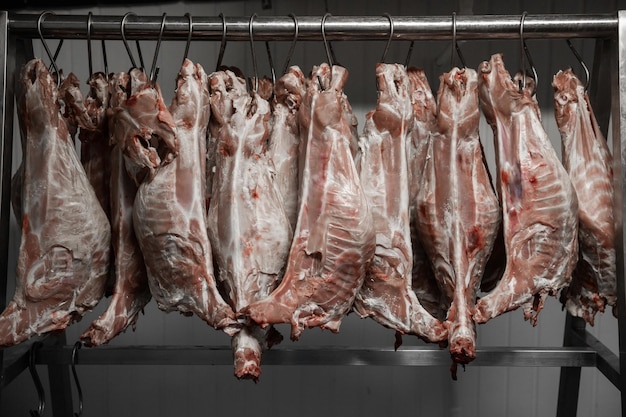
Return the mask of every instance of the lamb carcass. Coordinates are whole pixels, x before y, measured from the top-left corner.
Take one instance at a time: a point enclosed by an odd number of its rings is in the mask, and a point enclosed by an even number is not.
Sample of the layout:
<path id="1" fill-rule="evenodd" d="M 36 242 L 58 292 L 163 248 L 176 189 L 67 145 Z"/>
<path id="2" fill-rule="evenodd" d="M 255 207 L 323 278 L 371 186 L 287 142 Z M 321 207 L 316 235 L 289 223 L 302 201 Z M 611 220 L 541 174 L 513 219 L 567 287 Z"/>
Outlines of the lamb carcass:
<path id="1" fill-rule="evenodd" d="M 92 123 L 92 128 L 88 126 L 81 126 L 78 136 L 81 144 L 81 160 L 88 177 L 105 212 L 110 216 L 110 197 L 109 186 L 111 161 L 110 163 L 111 148 L 109 143 L 108 124 L 106 114 L 109 107 L 109 81 L 104 73 L 96 72 L 88 79 L 89 92 L 85 100 L 85 107 Z"/>
<path id="2" fill-rule="evenodd" d="M 449 300 L 445 300 L 437 283 L 429 260 L 419 236 L 416 215 L 417 194 L 421 184 L 423 171 L 429 146 L 431 133 L 436 129 L 436 116 L 437 108 L 435 99 L 424 71 L 418 68 L 410 67 L 407 71 L 410 84 L 410 97 L 413 109 L 413 118 L 407 143 L 407 151 L 409 171 L 409 211 L 412 251 L 413 249 L 412 287 L 422 305 L 434 316 L 440 319 L 444 319 L 449 306 Z"/>
<path id="3" fill-rule="evenodd" d="M 99 346 L 108 342 L 131 326 L 135 325 L 139 314 L 151 299 L 144 259 L 135 235 L 133 224 L 133 205 L 137 190 L 137 186 L 126 170 L 125 158 L 119 145 L 114 145 L 111 149 L 109 159 L 110 165 L 109 169 L 110 173 L 109 183 L 113 260 L 113 274 L 114 284 L 112 294 L 107 309 L 79 336 L 86 346 Z M 124 72 L 113 74 L 109 81 L 110 104 L 113 109 L 125 103 L 128 91 L 132 95 L 129 75 Z M 124 120 L 107 119 L 108 123 L 123 123 Z M 107 109 L 109 115 L 113 113 L 112 109 Z M 119 142 L 114 139 L 112 143 Z"/>
<path id="4" fill-rule="evenodd" d="M 435 277 L 450 305 L 445 322 L 448 331 L 449 351 L 455 363 L 467 364 L 475 358 L 476 332 L 473 316 L 476 299 L 484 269 L 498 231 L 501 218 L 499 203 L 485 164 L 478 131 L 480 118 L 477 72 L 468 68 L 454 68 L 441 76 L 438 96 L 437 129 L 432 134 L 420 189 L 417 198 L 416 213 L 420 237 L 434 270 Z"/>
<path id="5" fill-rule="evenodd" d="M 80 162 L 65 120 L 60 111 L 57 83 L 41 60 L 33 59 L 22 68 L 17 95 L 18 114 L 24 145 L 21 198 L 22 235 L 17 266 L 17 283 L 14 296 L 0 316 L 0 346 L 7 346 L 17 344 L 35 335 L 63 329 L 90 311 L 103 297 L 109 271 L 110 243 L 110 226 L 105 213 L 99 203 Z"/>
<path id="6" fill-rule="evenodd" d="M 113 114 L 109 115 L 116 122 L 111 124 L 110 137 L 121 149 L 126 158 L 127 170 L 138 186 L 146 178 L 150 179 L 154 177 L 156 169 L 161 166 L 169 163 L 175 158 L 178 147 L 174 121 L 164 102 L 159 85 L 148 80 L 144 70 L 137 68 L 132 68 L 129 73 L 132 94 L 118 106 L 112 107 Z"/>
<path id="7" fill-rule="evenodd" d="M 208 213 L 208 234 L 216 261 L 218 279 L 226 293 L 225 298 L 236 312 L 253 302 L 265 298 L 276 288 L 284 270 L 292 238 L 292 230 L 283 206 L 282 199 L 274 183 L 272 162 L 268 150 L 268 141 L 270 134 L 270 104 L 257 92 L 248 93 L 242 80 L 230 71 L 219 71 L 210 75 L 211 101 L 211 113 L 221 126 L 216 131 L 216 170 L 213 180 L 213 193 Z M 261 355 L 263 350 L 278 341 L 273 337 L 279 333 L 271 327 L 263 329 L 251 322 L 234 335 L 231 342 L 234 354 L 235 376 L 241 379 L 258 380 L 261 372 Z"/>
<path id="8" fill-rule="evenodd" d="M 275 177 L 275 183 L 282 198 L 285 211 L 289 218 L 292 229 L 295 229 L 298 213 L 299 173 L 299 146 L 300 142 L 299 127 L 297 115 L 305 92 L 305 77 L 299 67 L 293 65 L 285 74 L 278 79 L 275 86 L 273 110 L 272 114 L 273 120 L 269 151 L 276 172 Z"/>
<path id="9" fill-rule="evenodd" d="M 440 342 L 448 338 L 444 324 L 435 318 L 421 305 L 412 289 L 412 265 L 413 261 L 409 217 L 409 173 L 407 155 L 407 143 L 410 139 L 409 133 L 413 120 L 413 113 L 408 76 L 403 64 L 381 64 L 376 65 L 376 74 L 378 89 L 378 103 L 375 109 L 367 113 L 363 133 L 360 139 L 361 159 L 360 180 L 371 211 L 376 235 L 376 247 L 374 257 L 367 270 L 365 280 L 354 302 L 354 310 L 361 318 L 369 317 L 400 334 L 413 334 L 429 342 Z M 400 337 L 395 344 L 397 349 Z"/>
<path id="10" fill-rule="evenodd" d="M 578 197 L 579 235 L 579 259 L 569 286 L 562 291 L 561 300 L 567 310 L 571 315 L 584 318 L 589 324 L 593 325 L 596 313 L 605 311 L 605 306 L 615 306 L 617 300 L 616 273 L 615 234 L 613 207 L 613 179 L 612 158 L 606 141 L 597 123 L 584 86 L 572 71 L 572 69 L 557 72 L 553 79 L 555 114 L 556 121 L 561 135 L 563 163 L 570 176 Z"/>
<path id="11" fill-rule="evenodd" d="M 212 326 L 231 334 L 237 331 L 237 325 L 233 311 L 218 292 L 214 275 L 212 249 L 207 235 L 206 186 L 206 136 L 210 112 L 208 78 L 202 67 L 186 59 L 178 74 L 176 92 L 168 112 L 175 124 L 178 147 L 178 155 L 169 163 L 155 167 L 154 174 L 142 182 L 136 196 L 133 209 L 133 223 L 138 242 L 145 259 L 151 293 L 159 308 L 165 312 L 176 311 L 189 315 L 195 314 Z M 130 98 L 125 102 L 129 107 L 134 105 Z"/>
<path id="12" fill-rule="evenodd" d="M 522 307 L 525 319 L 536 325 L 537 317 L 548 295 L 555 295 L 570 282 L 573 269 L 578 259 L 578 206 L 576 193 L 567 173 L 557 156 L 541 124 L 539 108 L 529 88 L 521 89 L 519 83 L 513 81 L 505 68 L 501 54 L 494 54 L 491 59 L 480 64 L 479 71 L 479 93 L 481 108 L 493 130 L 497 148 L 496 164 L 499 171 L 498 183 L 503 215 L 503 226 L 506 256 L 506 267 L 503 276 L 492 291 L 478 300 L 474 317 L 477 323 L 483 323 L 503 313 Z"/>
<path id="13" fill-rule="evenodd" d="M 284 277 L 281 283 L 267 298 L 249 305 L 241 313 L 262 326 L 280 323 L 291 323 L 291 340 L 297 340 L 305 328 L 318 327 L 337 332 L 345 314 L 349 312 L 357 293 L 363 282 L 367 268 L 375 251 L 375 235 L 371 214 L 357 172 L 350 147 L 352 136 L 351 125 L 344 110 L 343 86 L 347 78 L 347 71 L 341 67 L 322 64 L 308 81 L 307 90 L 299 114 L 301 145 L 305 152 L 302 174 L 300 205 L 298 219 Z"/>

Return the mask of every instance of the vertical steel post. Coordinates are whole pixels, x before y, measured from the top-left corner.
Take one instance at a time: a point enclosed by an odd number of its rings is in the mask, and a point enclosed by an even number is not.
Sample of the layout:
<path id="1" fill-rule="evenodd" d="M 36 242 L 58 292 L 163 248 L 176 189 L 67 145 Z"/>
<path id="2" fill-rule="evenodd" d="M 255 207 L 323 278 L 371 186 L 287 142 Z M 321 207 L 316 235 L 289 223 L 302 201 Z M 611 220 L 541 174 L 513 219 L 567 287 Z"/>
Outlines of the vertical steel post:
<path id="1" fill-rule="evenodd" d="M 626 11 L 618 11 L 618 25 L 616 37 L 613 43 L 612 80 L 613 87 L 612 106 L 612 125 L 615 189 L 616 250 L 618 302 L 618 316 L 620 379 L 620 386 L 616 387 L 621 391 L 622 417 L 626 417 L 626 392 L 625 388 L 626 372 L 626 332 L 624 328 L 626 324 L 626 304 L 625 261 L 624 250 L 626 246 L 624 228 L 624 215 L 626 211 L 626 201 L 624 197 L 626 190 L 626 55 Z"/>
<path id="2" fill-rule="evenodd" d="M 9 272 L 8 261 L 10 214 L 10 187 L 12 151 L 14 99 L 13 88 L 15 62 L 9 41 L 8 24 L 8 12 L 4 11 L 0 13 L 0 122 L 2 126 L 0 130 L 0 149 L 2 153 L 0 157 L 0 230 L 0 272 L 0 309 L 4 310 L 7 299 L 7 284 Z M 3 367 L 4 352 L 0 348 L 0 367 Z M 0 376 L 4 379 L 4 368 L 2 368 Z M 3 383 L 0 383 L 0 398 Z"/>

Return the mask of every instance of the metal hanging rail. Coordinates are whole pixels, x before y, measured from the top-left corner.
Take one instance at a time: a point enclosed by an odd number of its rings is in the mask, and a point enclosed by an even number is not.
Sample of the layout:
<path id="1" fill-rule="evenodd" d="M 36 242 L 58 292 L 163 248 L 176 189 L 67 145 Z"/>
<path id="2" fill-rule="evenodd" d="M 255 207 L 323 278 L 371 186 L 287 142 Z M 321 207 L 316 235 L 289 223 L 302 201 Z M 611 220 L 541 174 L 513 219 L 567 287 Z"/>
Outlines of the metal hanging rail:
<path id="1" fill-rule="evenodd" d="M 617 251 L 619 355 L 614 354 L 586 331 L 583 320 L 568 316 L 565 327 L 564 347 L 548 348 L 481 347 L 475 366 L 559 366 L 561 370 L 557 417 L 576 416 L 581 367 L 596 367 L 621 391 L 622 417 L 626 417 L 626 301 L 624 249 L 626 245 L 623 218 L 626 213 L 624 170 L 626 166 L 626 83 L 626 11 L 616 13 L 587 15 L 559 14 L 526 15 L 524 22 L 524 37 L 530 39 L 592 38 L 597 41 L 594 71 L 595 95 L 604 99 L 611 95 L 612 141 L 614 159 L 616 226 L 618 233 Z M 13 78 L 19 67 L 32 53 L 32 40 L 41 36 L 51 39 L 88 39 L 122 40 L 122 16 L 93 15 L 88 29 L 88 15 L 40 14 L 11 14 L 0 11 L 0 111 L 2 127 L 0 131 L 0 193 L 2 197 L 0 208 L 0 235 L 8 235 L 11 156 L 13 137 Z M 294 365 L 392 365 L 415 366 L 449 364 L 448 353 L 434 347 L 393 351 L 367 348 L 323 351 L 325 349 L 273 350 L 263 360 L 269 364 Z M 89 349 L 81 353 L 81 363 L 93 365 L 123 363 L 148 364 L 172 363 L 221 364 L 231 361 L 231 352 L 229 348 L 130 346 L 130 347 Z M 390 20 L 385 16 L 338 16 L 326 15 L 324 32 L 328 40 L 355 41 L 389 40 Z M 521 15 L 457 15 L 455 37 L 460 40 L 518 39 Z M 190 25 L 188 16 L 166 16 L 162 31 L 162 16 L 144 16 L 128 15 L 124 25 L 124 37 L 133 40 L 157 40 L 162 32 L 162 40 L 188 40 Z M 453 16 L 393 16 L 393 40 L 448 40 L 452 38 Z M 192 39 L 210 41 L 249 41 L 250 18 L 243 16 L 193 16 Z M 50 370 L 67 383 L 55 384 L 58 401 L 53 415 L 69 415 L 71 408 L 68 367 L 72 352 L 63 339 L 40 350 L 36 363 L 48 364 Z M 258 16 L 253 23 L 254 39 L 261 41 L 293 41 L 295 25 L 291 16 Z M 322 16 L 298 16 L 298 41 L 322 41 Z M 7 273 L 0 277 L 0 308 L 5 304 Z M 0 246 L 0 264 L 7 265 L 7 242 Z M 609 119 L 608 114 L 602 117 L 604 130 L 608 129 Z M 0 380 L 8 374 L 6 365 L 0 375 Z M 19 371 L 9 366 L 12 376 Z M 23 354 L 16 363 L 24 364 Z M 0 361 L 4 352 L 0 348 Z"/>
<path id="2" fill-rule="evenodd" d="M 616 14 L 575 15 L 539 15 L 527 14 L 524 21 L 524 36 L 528 39 L 567 38 L 599 38 L 615 36 L 618 23 Z M 327 40 L 355 41 L 360 40 L 389 40 L 389 19 L 384 16 L 336 16 L 328 15 L 324 25 Z M 457 15 L 456 20 L 456 39 L 515 39 L 519 37 L 520 15 L 483 15 L 469 16 Z M 452 39 L 452 16 L 392 16 L 394 27 L 392 40 L 439 40 Z M 227 41 L 249 41 L 249 17 L 225 17 L 224 21 L 219 16 L 193 16 L 193 39 L 219 41 L 222 37 L 225 21 Z M 47 14 L 41 23 L 42 33 L 46 38 L 87 39 L 87 16 Z M 253 23 L 255 40 L 289 41 L 293 39 L 295 21 L 289 16 L 257 16 Z M 129 15 L 124 24 L 126 39 L 156 39 L 161 30 L 162 16 L 141 16 Z M 91 25 L 91 39 L 121 40 L 121 16 L 94 16 Z M 11 34 L 21 37 L 39 38 L 37 26 L 40 14 L 16 14 L 9 16 L 8 27 Z M 189 33 L 189 19 L 185 16 L 166 16 L 162 40 L 187 40 Z M 303 16 L 298 18 L 298 40 L 321 40 L 321 26 L 322 16 Z"/>

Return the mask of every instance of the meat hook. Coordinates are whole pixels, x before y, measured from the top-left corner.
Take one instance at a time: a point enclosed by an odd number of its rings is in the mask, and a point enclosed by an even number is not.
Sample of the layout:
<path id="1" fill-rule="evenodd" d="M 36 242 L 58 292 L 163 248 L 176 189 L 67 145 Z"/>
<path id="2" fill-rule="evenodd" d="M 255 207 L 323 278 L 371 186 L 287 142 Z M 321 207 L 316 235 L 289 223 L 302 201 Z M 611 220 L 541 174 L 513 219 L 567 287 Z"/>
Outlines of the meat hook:
<path id="1" fill-rule="evenodd" d="M 132 68 L 136 68 L 137 67 L 136 62 L 132 53 L 129 45 L 127 41 L 125 31 L 125 26 L 128 16 L 133 15 L 135 14 L 132 12 L 127 12 L 123 17 L 121 21 L 120 28 L 122 39 L 128 55 L 130 59 Z M 139 47 L 138 43 L 137 46 Z"/>
<path id="2" fill-rule="evenodd" d="M 159 69 L 157 66 L 157 61 L 163 34 L 166 20 L 166 13 L 163 13 L 162 18 L 161 26 L 156 45 L 151 68 L 149 79 L 151 83 L 155 83 L 158 75 Z"/>
<path id="3" fill-rule="evenodd" d="M 221 66 L 226 46 L 227 42 L 226 36 L 227 32 L 227 27 L 225 17 L 223 13 L 220 13 L 219 16 L 222 20 L 222 36 L 220 44 L 220 48 L 217 62 L 215 71 L 219 71 L 220 66 Z"/>
<path id="4" fill-rule="evenodd" d="M 590 81 L 590 73 L 588 68 L 578 51 L 575 48 L 570 39 L 566 39 L 566 41 L 569 47 L 575 56 L 577 60 L 581 66 L 585 74 L 585 76 L 584 91 L 587 92 Z"/>
<path id="5" fill-rule="evenodd" d="M 62 39 L 57 48 L 55 55 L 53 56 L 43 36 L 41 27 L 45 17 L 48 15 L 55 13 L 49 11 L 45 11 L 40 14 L 37 23 L 37 28 L 40 39 L 47 54 L 50 60 L 56 74 L 57 80 L 57 87 L 59 87 L 61 83 L 61 78 L 59 70 L 56 63 L 56 58 L 60 50 L 62 43 Z"/>
<path id="6" fill-rule="evenodd" d="M 408 68 L 410 61 L 414 45 L 415 41 L 413 39 L 410 43 L 406 58 L 405 57 L 404 67 L 407 68 Z"/>
<path id="7" fill-rule="evenodd" d="M 284 74 L 287 72 L 289 65 L 290 62 L 294 52 L 299 33 L 299 26 L 297 18 L 294 13 L 291 13 L 287 16 L 289 16 L 293 19 L 294 23 L 294 37 L 287 55 L 283 69 L 282 74 Z"/>
<path id="8" fill-rule="evenodd" d="M 381 58 L 381 63 L 384 63 L 386 58 L 389 47 L 393 37 L 394 31 L 394 24 L 393 19 L 389 13 L 385 13 L 384 16 L 388 18 L 389 22 L 390 29 L 389 32 L 389 37 L 387 41 L 386 45 Z"/>
<path id="9" fill-rule="evenodd" d="M 104 71 L 106 76 L 107 74 L 107 77 L 109 73 L 108 70 L 108 63 L 106 50 L 105 43 L 104 39 L 102 40 L 101 41 L 101 45 L 103 57 Z"/>
<path id="10" fill-rule="evenodd" d="M 37 391 L 38 397 L 38 405 L 36 410 L 30 410 L 30 417 L 43 417 L 45 406 L 45 392 L 37 371 L 35 362 L 36 352 L 42 345 L 42 342 L 38 341 L 31 346 L 29 356 L 29 370 Z"/>
<path id="11" fill-rule="evenodd" d="M 83 412 L 83 396 L 81 387 L 75 365 L 78 361 L 78 354 L 77 356 L 78 351 L 82 346 L 82 342 L 78 341 L 74 345 L 72 351 L 71 362 L 71 366 L 72 372 L 76 387 L 78 396 L 78 406 L 79 410 L 78 413 L 74 413 L 74 417 L 81 417 Z"/>
<path id="12" fill-rule="evenodd" d="M 526 62 L 527 60 L 533 75 L 533 79 L 535 83 L 535 87 L 531 95 L 535 95 L 537 87 L 538 81 L 538 77 L 537 72 L 535 67 L 530 53 L 523 35 L 524 23 L 527 13 L 525 10 L 522 14 L 520 22 L 520 32 L 519 30 L 520 40 L 521 64 L 522 76 L 522 80 L 519 81 L 519 86 L 520 94 L 526 87 Z"/>
<path id="13" fill-rule="evenodd" d="M 193 24 L 192 17 L 190 13 L 186 13 L 185 15 L 188 19 L 189 25 L 189 31 L 188 35 L 185 49 L 184 53 L 183 62 L 187 59 L 189 49 L 192 37 L 193 31 Z"/>
<path id="14" fill-rule="evenodd" d="M 92 51 L 91 40 L 92 18 L 92 12 L 90 11 L 87 16 L 87 47 L 88 63 L 89 76 L 90 78 L 93 74 Z"/>
<path id="15" fill-rule="evenodd" d="M 326 53 L 329 66 L 333 67 L 337 61 L 332 45 L 326 38 L 325 27 L 326 19 L 333 14 L 327 13 L 323 17 L 321 23 L 321 30 L 324 46 Z M 332 74 L 331 77 L 332 80 Z"/>
<path id="16" fill-rule="evenodd" d="M 275 85 L 276 81 L 276 75 L 274 66 L 273 62 L 270 48 L 269 43 L 267 40 L 265 43 L 268 59 L 269 64 L 271 73 L 272 85 Z"/>
<path id="17" fill-rule="evenodd" d="M 466 63 L 457 41 L 457 31 L 456 16 L 456 12 L 452 12 L 452 38 L 451 61 L 451 66 L 454 67 L 454 63 L 455 59 L 454 60 L 455 51 L 458 56 L 460 61 L 463 68 L 467 68 Z"/>
<path id="18" fill-rule="evenodd" d="M 254 82 L 253 91 L 255 94 L 258 90 L 258 78 L 257 63 L 253 37 L 253 22 L 257 15 L 256 13 L 251 15 L 249 22 L 249 34 L 251 51 L 253 68 Z"/>

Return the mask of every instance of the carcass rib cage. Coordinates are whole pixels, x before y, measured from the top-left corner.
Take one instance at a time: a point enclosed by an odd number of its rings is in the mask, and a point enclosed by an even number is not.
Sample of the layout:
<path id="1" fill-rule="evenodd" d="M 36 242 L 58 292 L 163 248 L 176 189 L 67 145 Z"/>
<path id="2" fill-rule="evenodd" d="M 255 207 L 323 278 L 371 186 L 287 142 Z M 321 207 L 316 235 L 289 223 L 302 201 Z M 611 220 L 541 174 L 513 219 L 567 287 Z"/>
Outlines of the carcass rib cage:
<path id="1" fill-rule="evenodd" d="M 616 184 L 615 190 L 618 297 L 619 356 L 612 353 L 604 344 L 588 333 L 582 320 L 567 316 L 563 347 L 549 348 L 504 347 L 479 349 L 473 366 L 549 366 L 561 368 L 557 416 L 576 416 L 581 367 L 596 367 L 621 391 L 622 416 L 626 417 L 626 370 L 626 302 L 623 216 L 626 212 L 624 200 L 626 159 L 626 17 L 626 10 L 612 14 L 588 15 L 526 15 L 523 35 L 529 39 L 566 38 L 596 38 L 596 50 L 591 91 L 598 97 L 612 96 L 610 107 L 607 100 L 594 106 L 599 120 L 606 132 L 612 115 L 612 139 Z M 0 264 L 8 267 L 0 276 L 0 310 L 5 306 L 8 271 L 13 270 L 8 264 L 11 157 L 14 138 L 13 125 L 14 78 L 21 65 L 32 56 L 32 39 L 39 39 L 38 15 L 0 13 L 0 114 L 2 118 L 0 172 L 1 201 L 0 206 Z M 391 349 L 330 348 L 289 350 L 274 349 L 264 353 L 263 365 L 390 365 L 415 366 L 450 365 L 449 351 L 429 346 L 395 350 Z M 143 346 L 105 347 L 82 350 L 80 364 L 224 364 L 232 364 L 231 347 L 220 348 Z M 54 415 L 70 415 L 72 406 L 69 373 L 73 350 L 61 337 L 37 350 L 34 362 L 48 365 L 51 377 L 68 384 L 57 384 L 52 394 Z M 334 16 L 326 19 L 324 27 L 327 40 L 386 40 L 390 34 L 388 17 Z M 485 15 L 481 16 L 456 17 L 456 39 L 514 39 L 519 37 L 520 16 Z M 161 17 L 135 17 L 124 26 L 127 39 L 143 39 L 186 40 L 189 34 L 188 17 L 169 16 L 161 33 Z M 393 40 L 451 39 L 451 17 L 394 17 Z M 249 40 L 249 17 L 207 17 L 193 16 L 193 39 L 221 41 L 225 23 L 228 42 Z M 86 15 L 47 15 L 41 29 L 46 38 L 87 39 Z M 254 22 L 254 40 L 291 41 L 293 37 L 293 21 L 291 17 L 259 17 Z M 0 384 L 0 391 L 29 365 L 29 352 L 26 345 L 0 351 L 0 360 L 4 359 Z M 122 16 L 92 16 L 90 39 L 121 39 L 120 24 Z M 321 16 L 298 17 L 299 32 L 298 40 L 322 40 Z"/>

